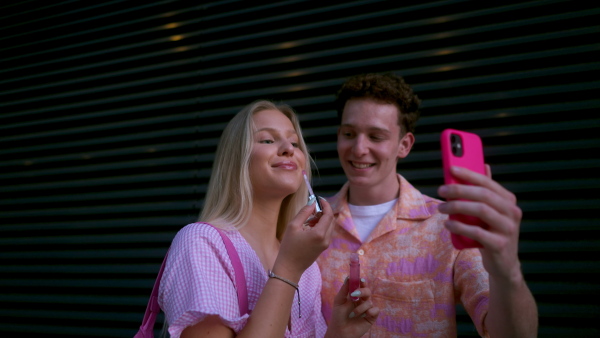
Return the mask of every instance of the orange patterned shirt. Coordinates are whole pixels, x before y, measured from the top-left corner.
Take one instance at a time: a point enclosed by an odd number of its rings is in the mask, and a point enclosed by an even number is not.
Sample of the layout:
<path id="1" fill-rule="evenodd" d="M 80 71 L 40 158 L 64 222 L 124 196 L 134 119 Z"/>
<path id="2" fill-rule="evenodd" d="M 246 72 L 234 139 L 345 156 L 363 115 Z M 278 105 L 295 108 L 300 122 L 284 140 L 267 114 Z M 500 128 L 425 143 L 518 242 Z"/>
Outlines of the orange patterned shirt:
<path id="1" fill-rule="evenodd" d="M 480 335 L 485 336 L 484 320 L 488 310 L 489 296 L 489 276 L 482 264 L 481 254 L 478 249 L 457 250 L 452 246 L 449 233 L 442 224 L 448 216 L 438 212 L 437 207 L 442 202 L 422 194 L 399 174 L 400 194 L 397 204 L 388 212 L 369 236 L 366 242 L 362 243 L 355 229 L 347 202 L 348 183 L 334 196 L 328 199 L 336 216 L 334 237 L 330 246 L 318 259 L 323 280 L 322 289 L 322 310 L 327 322 L 331 316 L 333 299 L 349 272 L 349 253 L 358 252 L 360 259 L 361 277 L 365 278 L 373 293 L 372 301 L 381 311 L 377 321 L 364 337 L 457 337 L 455 304 L 461 303 L 472 319 Z"/>

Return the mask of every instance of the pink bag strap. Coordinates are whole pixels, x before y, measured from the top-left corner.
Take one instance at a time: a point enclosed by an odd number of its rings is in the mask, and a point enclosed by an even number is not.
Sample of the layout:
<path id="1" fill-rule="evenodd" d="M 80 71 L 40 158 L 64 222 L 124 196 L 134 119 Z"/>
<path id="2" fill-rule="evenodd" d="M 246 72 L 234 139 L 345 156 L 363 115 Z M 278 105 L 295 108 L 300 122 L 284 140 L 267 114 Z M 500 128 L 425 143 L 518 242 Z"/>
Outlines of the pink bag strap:
<path id="1" fill-rule="evenodd" d="M 247 292 L 246 279 L 242 264 L 234 245 L 222 229 L 212 226 L 217 230 L 223 241 L 233 266 L 235 274 L 235 281 L 239 307 L 240 311 L 240 316 L 249 313 Z M 158 293 L 161 280 L 168 255 L 169 249 L 162 263 L 149 300 L 140 329 L 133 338 L 153 338 L 153 330 L 157 315 L 160 311 L 160 307 L 158 304 Z"/>
<path id="2" fill-rule="evenodd" d="M 161 265 L 158 275 L 153 287 L 152 291 L 144 316 L 142 323 L 139 330 L 133 338 L 151 338 L 155 336 L 153 330 L 157 315 L 160 311 L 160 307 L 158 303 L 158 294 L 160 283 L 164 269 L 170 249 L 166 254 L 164 259 Z"/>
<path id="3" fill-rule="evenodd" d="M 231 261 L 234 269 L 236 282 L 236 288 L 238 299 L 238 303 L 240 311 L 240 316 L 249 313 L 247 291 L 246 280 L 244 270 L 241 261 L 237 252 L 232 242 L 231 241 L 222 229 L 213 226 L 219 233 L 222 238 Z"/>

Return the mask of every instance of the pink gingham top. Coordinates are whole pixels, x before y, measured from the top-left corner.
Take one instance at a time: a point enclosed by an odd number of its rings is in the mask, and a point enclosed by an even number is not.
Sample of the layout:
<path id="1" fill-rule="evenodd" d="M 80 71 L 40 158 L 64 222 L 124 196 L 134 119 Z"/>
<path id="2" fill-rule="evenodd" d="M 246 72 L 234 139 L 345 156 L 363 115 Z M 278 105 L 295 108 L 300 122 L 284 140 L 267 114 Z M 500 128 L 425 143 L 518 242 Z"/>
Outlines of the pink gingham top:
<path id="1" fill-rule="evenodd" d="M 210 315 L 218 315 L 224 324 L 237 333 L 242 330 L 249 317 L 249 313 L 240 317 L 235 284 L 235 275 L 232 264 L 223 242 L 217 231 L 211 226 L 205 223 L 192 223 L 180 230 L 173 240 L 159 289 L 159 305 L 166 315 L 171 337 L 178 338 L 185 328 L 194 325 Z M 291 310 L 291 330 L 286 328 L 285 337 L 323 337 L 326 330 L 326 324 L 321 312 L 321 275 L 317 264 L 313 263 L 304 273 L 299 282 L 302 318 L 298 318 L 298 301 L 296 293 Z M 255 252 L 238 231 L 232 228 L 225 231 L 235 247 L 241 260 L 246 278 L 249 308 L 252 312 L 268 279 L 267 274 Z"/>

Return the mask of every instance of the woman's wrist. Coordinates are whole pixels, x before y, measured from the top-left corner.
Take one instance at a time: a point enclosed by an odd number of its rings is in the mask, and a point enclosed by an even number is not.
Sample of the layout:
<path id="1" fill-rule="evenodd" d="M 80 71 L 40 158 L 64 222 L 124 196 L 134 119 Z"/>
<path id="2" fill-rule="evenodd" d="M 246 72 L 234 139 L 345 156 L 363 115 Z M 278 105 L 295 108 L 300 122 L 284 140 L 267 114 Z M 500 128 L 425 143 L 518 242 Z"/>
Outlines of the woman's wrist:
<path id="1" fill-rule="evenodd" d="M 277 260 L 270 271 L 278 276 L 287 280 L 293 283 L 298 284 L 299 281 L 302 275 L 303 271 L 298 271 L 291 266 L 286 266 L 286 264 L 278 263 Z"/>

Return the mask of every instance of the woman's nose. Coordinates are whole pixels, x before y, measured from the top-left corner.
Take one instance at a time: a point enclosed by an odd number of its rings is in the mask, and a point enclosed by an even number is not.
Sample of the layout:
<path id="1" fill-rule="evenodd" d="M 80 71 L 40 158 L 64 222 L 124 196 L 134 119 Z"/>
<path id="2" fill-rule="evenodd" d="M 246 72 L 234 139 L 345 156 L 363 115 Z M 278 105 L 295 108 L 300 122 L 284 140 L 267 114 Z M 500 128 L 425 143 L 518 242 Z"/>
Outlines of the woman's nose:
<path id="1" fill-rule="evenodd" d="M 283 142 L 280 148 L 280 156 L 292 156 L 294 153 L 294 149 L 295 149 L 292 143 L 288 141 L 283 141 Z"/>

